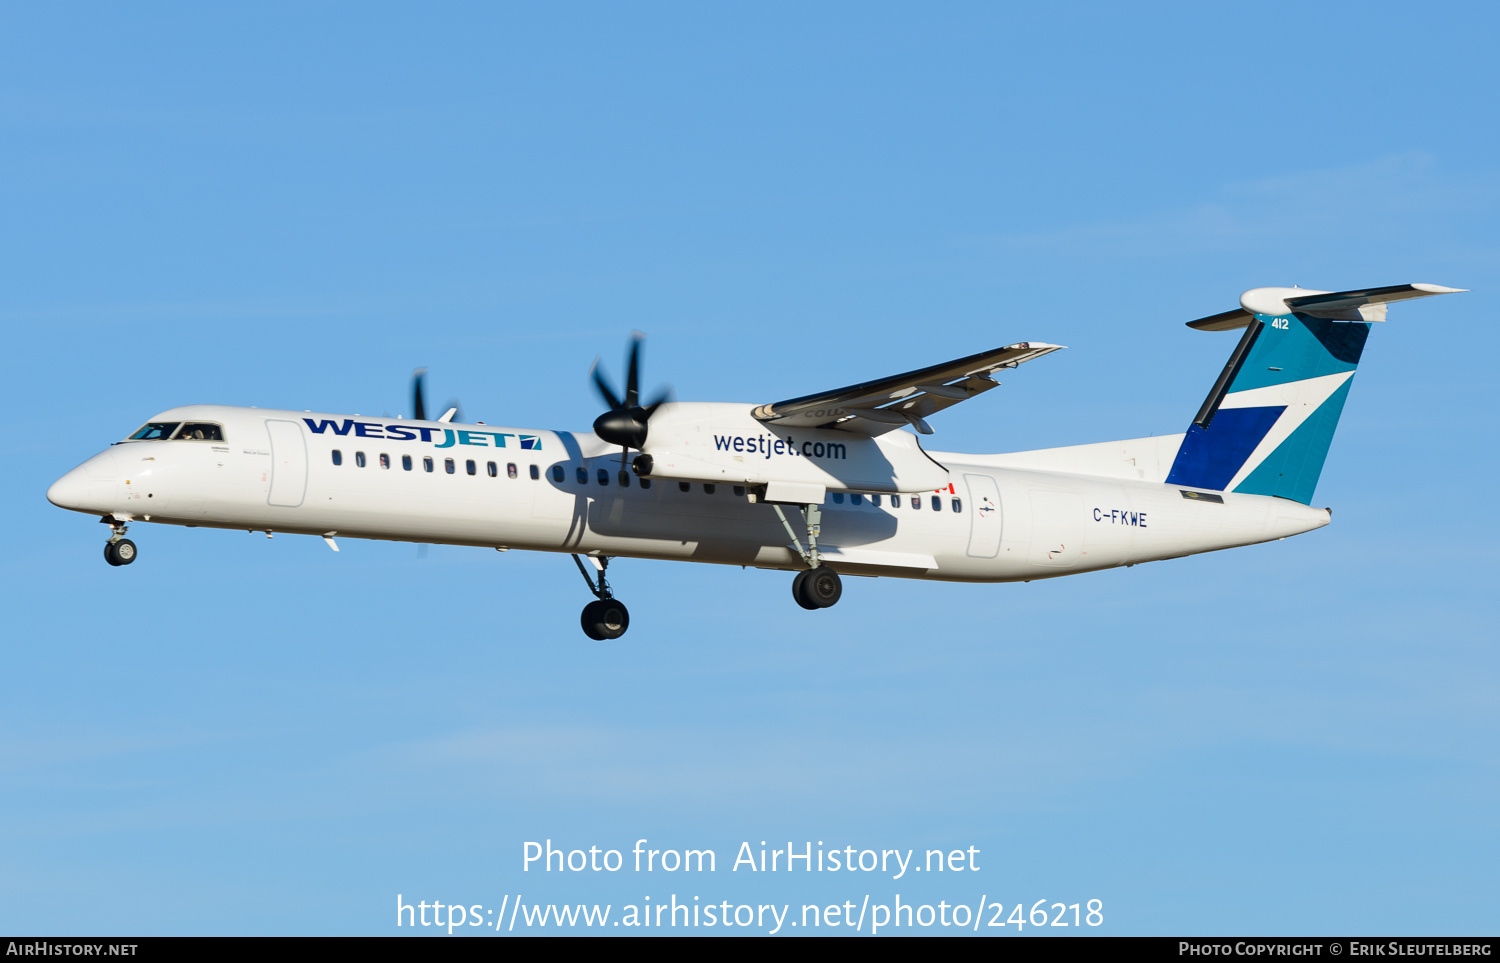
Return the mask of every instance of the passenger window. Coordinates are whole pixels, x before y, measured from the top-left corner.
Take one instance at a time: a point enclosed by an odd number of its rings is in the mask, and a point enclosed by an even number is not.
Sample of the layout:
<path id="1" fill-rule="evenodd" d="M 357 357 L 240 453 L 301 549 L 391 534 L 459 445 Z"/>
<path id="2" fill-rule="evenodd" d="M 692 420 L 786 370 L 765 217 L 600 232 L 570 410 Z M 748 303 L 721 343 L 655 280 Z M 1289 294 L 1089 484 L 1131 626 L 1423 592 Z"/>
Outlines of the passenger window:
<path id="1" fill-rule="evenodd" d="M 921 507 L 921 498 L 917 495 L 913 495 L 911 498 L 911 507 L 915 510 L 919 510 Z"/>
<path id="2" fill-rule="evenodd" d="M 476 461 L 472 459 L 468 459 L 466 462 L 466 471 L 468 475 L 473 476 L 477 474 L 477 466 Z"/>
<path id="3" fill-rule="evenodd" d="M 619 486 L 626 488 L 630 487 L 630 475 L 628 471 L 622 470 L 618 473 Z"/>
<path id="4" fill-rule="evenodd" d="M 424 456 L 423 461 L 424 471 L 430 473 L 434 471 L 434 460 L 429 456 Z"/>
<path id="5" fill-rule="evenodd" d="M 561 483 L 564 481 L 565 475 L 564 469 L 559 465 L 554 465 L 551 470 L 551 475 L 554 482 Z M 533 466 L 533 470 L 535 470 L 535 466 Z"/>
<path id="6" fill-rule="evenodd" d="M 382 469 L 390 469 L 391 466 L 389 454 L 384 453 L 379 454 L 379 464 Z"/>
<path id="7" fill-rule="evenodd" d="M 740 485 L 733 486 L 733 494 L 737 497 L 741 497 L 745 496 L 746 492 L 745 486 Z"/>
<path id="8" fill-rule="evenodd" d="M 716 485 L 712 484 L 704 484 L 703 487 L 704 493 L 710 495 L 714 494 L 716 491 Z"/>
<path id="9" fill-rule="evenodd" d="M 362 468 L 366 466 L 366 462 L 365 453 L 361 451 L 355 453 L 355 466 Z"/>
<path id="10" fill-rule="evenodd" d="M 453 458 L 445 458 L 444 460 L 446 473 L 450 474 L 454 474 L 456 470 L 455 462 Z"/>
<path id="11" fill-rule="evenodd" d="M 942 502 L 940 496 L 936 495 L 931 496 L 932 508 L 933 511 L 942 511 Z"/>
<path id="12" fill-rule="evenodd" d="M 129 436 L 129 440 L 166 440 L 177 429 L 180 423 L 148 423 Z"/>
<path id="13" fill-rule="evenodd" d="M 843 492 L 834 492 L 832 495 L 832 499 L 835 504 L 843 504 L 845 499 Z"/>
<path id="14" fill-rule="evenodd" d="M 224 441 L 223 434 L 220 425 L 208 423 L 186 423 L 178 434 L 178 439 L 197 440 Z"/>
<path id="15" fill-rule="evenodd" d="M 406 471 L 411 471 L 413 467 L 412 457 L 409 455 L 402 455 L 402 468 Z"/>
<path id="16" fill-rule="evenodd" d="M 962 509 L 962 503 L 960 498 L 953 498 L 951 507 L 954 513 L 961 513 Z"/>
<path id="17" fill-rule="evenodd" d="M 850 495 L 850 500 L 853 505 L 858 505 L 862 504 L 862 495 L 857 493 Z"/>
<path id="18" fill-rule="evenodd" d="M 342 463 L 342 455 L 340 450 L 336 449 L 331 451 L 332 463 L 335 466 L 340 466 Z"/>
<path id="19" fill-rule="evenodd" d="M 508 463 L 507 468 L 507 477 L 510 479 L 517 479 L 518 475 L 517 467 L 515 463 Z"/>
<path id="20" fill-rule="evenodd" d="M 607 469 L 601 468 L 597 470 L 597 479 L 600 486 L 607 486 L 609 483 L 609 473 Z"/>
<path id="21" fill-rule="evenodd" d="M 679 482 L 678 485 L 680 491 L 685 493 L 690 492 L 691 488 L 691 484 L 687 482 Z"/>
<path id="22" fill-rule="evenodd" d="M 576 468 L 576 474 L 577 482 L 582 485 L 586 485 L 588 482 L 587 468 L 580 466 Z"/>
<path id="23" fill-rule="evenodd" d="M 496 463 L 491 461 L 492 462 L 487 462 L 487 472 L 490 477 L 498 477 L 498 467 Z"/>
<path id="24" fill-rule="evenodd" d="M 537 481 L 540 477 L 539 465 L 533 464 L 529 466 L 530 478 Z M 557 470 L 558 477 L 557 480 L 561 481 L 561 470 L 560 466 Z"/>

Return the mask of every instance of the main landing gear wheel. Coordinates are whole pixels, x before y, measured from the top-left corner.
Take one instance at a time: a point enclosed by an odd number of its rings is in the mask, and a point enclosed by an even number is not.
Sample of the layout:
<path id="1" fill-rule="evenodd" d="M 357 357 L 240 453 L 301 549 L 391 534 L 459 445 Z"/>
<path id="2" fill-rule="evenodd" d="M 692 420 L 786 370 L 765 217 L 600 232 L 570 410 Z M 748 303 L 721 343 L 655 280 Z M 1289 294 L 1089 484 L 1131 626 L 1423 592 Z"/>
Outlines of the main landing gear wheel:
<path id="1" fill-rule="evenodd" d="M 805 594 L 803 586 L 810 572 L 805 570 L 797 574 L 792 585 L 792 593 L 797 604 L 807 610 L 814 610 L 820 607 L 816 602 L 809 600 Z"/>
<path id="2" fill-rule="evenodd" d="M 586 635 L 595 640 L 614 640 L 624 635 L 629 626 L 629 616 L 627 608 L 617 600 L 611 598 L 597 600 L 586 605 L 581 616 L 582 629 Z"/>
<path id="3" fill-rule="evenodd" d="M 131 539 L 121 539 L 117 541 L 107 542 L 104 548 L 104 558 L 111 566 L 121 566 L 130 564 L 137 558 L 137 548 Z"/>
<path id="4" fill-rule="evenodd" d="M 799 605 L 808 610 L 831 607 L 839 601 L 842 591 L 841 580 L 837 573 L 827 566 L 821 565 L 816 568 L 799 574 L 793 582 L 793 594 Z"/>
<path id="5" fill-rule="evenodd" d="M 573 553 L 572 558 L 597 600 L 585 606 L 581 614 L 581 627 L 589 638 L 600 641 L 617 639 L 624 635 L 629 626 L 629 615 L 626 606 L 614 598 L 606 576 L 609 558 L 602 556 L 589 559 L 598 572 L 597 582 L 591 576 L 581 557 Z"/>

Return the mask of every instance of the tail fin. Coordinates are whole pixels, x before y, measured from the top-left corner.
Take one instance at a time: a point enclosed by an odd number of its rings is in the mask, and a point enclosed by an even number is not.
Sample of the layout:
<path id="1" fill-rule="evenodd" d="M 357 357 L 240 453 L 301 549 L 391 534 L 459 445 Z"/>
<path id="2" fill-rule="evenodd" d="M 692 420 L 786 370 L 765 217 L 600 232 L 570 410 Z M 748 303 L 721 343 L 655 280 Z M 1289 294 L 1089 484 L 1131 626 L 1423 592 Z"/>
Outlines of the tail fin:
<path id="1" fill-rule="evenodd" d="M 1242 337 L 1185 436 L 1166 481 L 1173 485 L 1283 497 L 1308 504 L 1312 496 L 1373 321 L 1383 321 L 1388 302 L 1459 291 L 1434 285 L 1414 284 L 1345 292 L 1328 292 L 1266 287 L 1244 293 L 1240 309 L 1188 323 L 1199 330 L 1245 329 Z"/>

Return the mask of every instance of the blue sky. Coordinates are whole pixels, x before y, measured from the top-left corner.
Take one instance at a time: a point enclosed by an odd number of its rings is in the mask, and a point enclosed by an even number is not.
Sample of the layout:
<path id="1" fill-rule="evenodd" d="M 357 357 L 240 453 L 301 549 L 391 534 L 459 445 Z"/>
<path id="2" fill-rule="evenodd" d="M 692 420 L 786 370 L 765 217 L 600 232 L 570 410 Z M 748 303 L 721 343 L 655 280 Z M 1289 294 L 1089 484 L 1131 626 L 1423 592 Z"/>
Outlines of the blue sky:
<path id="1" fill-rule="evenodd" d="M 1105 902 L 1107 933 L 1494 933 L 1500 657 L 1496 656 L 1492 293 L 1500 260 L 1493 11 L 1479 4 L 1209 6 L 573 5 L 17 7 L 0 12 L 0 359 L 14 410 L 3 498 L 17 510 L 0 566 L 8 625 L 0 720 L 0 924 L 9 932 L 391 934 L 394 895 L 495 906 L 507 892 L 538 900 L 841 901 L 852 898 Z M 1183 430 L 1233 345 L 1181 322 L 1232 308 L 1243 289 L 1279 283 L 1335 289 L 1412 281 L 1472 288 L 1473 293 L 1395 308 L 1371 340 L 1314 502 L 1336 508 L 1330 528 L 1266 546 L 1033 584 L 986 586 L 850 579 L 837 609 L 803 613 L 780 573 L 623 560 L 610 572 L 634 624 L 621 643 L 590 644 L 576 628 L 585 588 L 566 557 L 365 543 L 136 526 L 141 562 L 116 571 L 101 561 L 102 526 L 45 503 L 50 481 L 163 408 L 198 401 L 372 413 L 405 411 L 410 369 L 430 366 L 430 394 L 490 423 L 582 430 L 599 411 L 586 377 L 595 354 L 617 375 L 629 331 L 648 332 L 646 379 L 690 400 L 772 401 L 1026 339 L 1070 345 L 940 418 L 932 448 L 1014 450 Z M 676 849 L 788 839 L 867 848 L 980 847 L 983 870 L 957 879 L 552 874 L 521 873 L 522 841 L 627 849 L 640 837 Z"/>

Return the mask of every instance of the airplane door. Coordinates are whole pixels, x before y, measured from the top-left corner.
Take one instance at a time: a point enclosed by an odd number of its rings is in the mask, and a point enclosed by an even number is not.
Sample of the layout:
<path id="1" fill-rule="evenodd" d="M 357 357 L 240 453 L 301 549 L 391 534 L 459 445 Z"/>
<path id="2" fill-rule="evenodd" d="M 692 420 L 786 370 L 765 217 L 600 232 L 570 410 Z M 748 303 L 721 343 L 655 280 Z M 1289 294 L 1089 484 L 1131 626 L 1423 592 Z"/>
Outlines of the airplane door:
<path id="1" fill-rule="evenodd" d="M 299 507 L 305 498 L 308 465 L 306 445 L 301 426 L 294 422 L 279 420 L 267 420 L 266 425 L 270 438 L 272 454 L 272 474 L 268 498 L 268 505 L 283 507 Z"/>
<path id="2" fill-rule="evenodd" d="M 970 557 L 993 558 L 998 554 L 1003 528 L 1003 522 L 998 489 L 993 476 L 974 474 L 964 474 L 969 493 L 971 530 L 967 553 Z"/>

